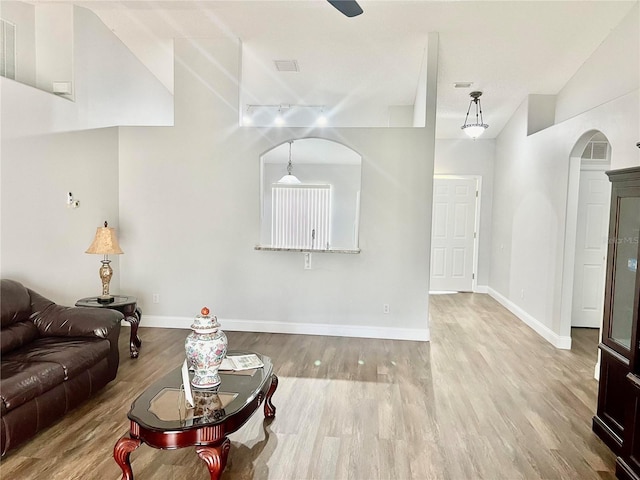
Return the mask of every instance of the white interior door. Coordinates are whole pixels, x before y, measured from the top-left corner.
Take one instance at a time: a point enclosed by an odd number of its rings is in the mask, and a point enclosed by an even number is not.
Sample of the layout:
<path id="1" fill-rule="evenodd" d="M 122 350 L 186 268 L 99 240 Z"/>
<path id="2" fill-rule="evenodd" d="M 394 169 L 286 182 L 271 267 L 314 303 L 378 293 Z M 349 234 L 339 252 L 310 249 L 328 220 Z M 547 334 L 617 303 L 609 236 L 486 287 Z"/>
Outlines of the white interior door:
<path id="1" fill-rule="evenodd" d="M 431 255 L 431 276 L 430 291 L 472 291 L 473 283 L 473 277 L 477 190 L 477 179 L 472 178 L 434 177 L 434 186 Z"/>
<path id="2" fill-rule="evenodd" d="M 599 328 L 602 322 L 604 297 L 605 264 L 607 245 L 610 193 L 610 184 L 606 175 L 602 170 L 594 171 L 582 170 L 580 176 L 576 240 L 576 250 L 572 307 L 572 327 L 580 327 Z"/>

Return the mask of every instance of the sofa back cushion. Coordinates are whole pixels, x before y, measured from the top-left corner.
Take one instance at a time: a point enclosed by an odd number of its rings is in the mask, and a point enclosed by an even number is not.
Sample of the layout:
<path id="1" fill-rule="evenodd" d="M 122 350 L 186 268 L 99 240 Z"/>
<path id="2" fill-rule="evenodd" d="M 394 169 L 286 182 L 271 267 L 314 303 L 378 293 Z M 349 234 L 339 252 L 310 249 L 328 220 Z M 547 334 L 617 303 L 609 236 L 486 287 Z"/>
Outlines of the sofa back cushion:
<path id="1" fill-rule="evenodd" d="M 39 334 L 37 328 L 30 319 L 31 311 L 31 301 L 29 291 L 19 283 L 15 281 L 4 279 L 0 281 L 0 322 L 1 326 L 0 343 L 0 354 L 5 355 L 12 351 L 16 350 L 38 338 Z"/>
<path id="2" fill-rule="evenodd" d="M 29 291 L 21 284 L 15 281 L 6 279 L 0 280 L 0 323 L 2 330 L 10 325 L 27 320 L 28 320 L 31 314 L 31 301 Z"/>
<path id="3" fill-rule="evenodd" d="M 0 336 L 0 355 L 4 356 L 9 353 L 20 348 L 25 345 L 31 343 L 39 337 L 39 333 L 37 328 L 32 321 L 28 320 L 27 321 L 19 322 L 2 329 Z"/>

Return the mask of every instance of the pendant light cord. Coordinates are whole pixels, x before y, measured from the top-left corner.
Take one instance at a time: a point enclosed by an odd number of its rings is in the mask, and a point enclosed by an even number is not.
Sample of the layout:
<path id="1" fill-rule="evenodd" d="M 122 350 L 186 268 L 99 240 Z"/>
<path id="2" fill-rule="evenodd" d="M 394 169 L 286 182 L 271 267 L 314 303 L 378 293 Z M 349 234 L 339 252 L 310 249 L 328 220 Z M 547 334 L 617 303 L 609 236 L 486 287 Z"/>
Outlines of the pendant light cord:
<path id="1" fill-rule="evenodd" d="M 291 155 L 292 145 L 293 141 L 292 140 L 288 142 L 289 144 L 289 158 L 287 168 L 288 175 L 292 175 L 292 162 Z"/>

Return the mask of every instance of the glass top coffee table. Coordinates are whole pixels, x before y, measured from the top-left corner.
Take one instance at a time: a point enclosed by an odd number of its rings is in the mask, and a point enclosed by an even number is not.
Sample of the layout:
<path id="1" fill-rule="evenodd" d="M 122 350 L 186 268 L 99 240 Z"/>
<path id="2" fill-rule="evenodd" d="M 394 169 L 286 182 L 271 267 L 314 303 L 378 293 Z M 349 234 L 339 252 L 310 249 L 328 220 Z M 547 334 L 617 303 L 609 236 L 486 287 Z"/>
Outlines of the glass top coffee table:
<path id="1" fill-rule="evenodd" d="M 195 406 L 188 409 L 181 388 L 182 382 L 181 367 L 177 368 L 150 386 L 134 401 L 128 414 L 130 425 L 129 435 L 119 439 L 114 448 L 114 458 L 123 471 L 122 480 L 133 480 L 133 474 L 129 455 L 143 443 L 158 449 L 173 449 L 194 446 L 199 457 L 206 463 L 212 480 L 218 480 L 225 467 L 231 443 L 227 436 L 236 431 L 250 418 L 264 400 L 264 414 L 266 418 L 274 418 L 276 410 L 271 400 L 278 383 L 270 358 L 256 353 L 265 365 L 261 368 L 237 372 L 220 372 L 222 383 L 214 390 L 192 389 Z M 241 355 L 254 352 L 231 352 L 227 355 Z"/>

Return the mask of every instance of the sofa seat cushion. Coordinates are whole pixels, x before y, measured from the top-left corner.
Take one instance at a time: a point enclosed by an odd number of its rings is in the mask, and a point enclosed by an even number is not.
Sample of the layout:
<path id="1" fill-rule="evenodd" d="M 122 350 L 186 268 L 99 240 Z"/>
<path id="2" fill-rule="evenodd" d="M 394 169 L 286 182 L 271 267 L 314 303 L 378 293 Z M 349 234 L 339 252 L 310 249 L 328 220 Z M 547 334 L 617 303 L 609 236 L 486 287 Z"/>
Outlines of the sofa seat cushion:
<path id="1" fill-rule="evenodd" d="M 106 339 L 82 337 L 47 337 L 38 339 L 18 350 L 14 351 L 3 357 L 2 361 L 8 360 L 25 363 L 40 362 L 50 362 L 59 364 L 64 370 L 64 380 L 72 378 L 93 366 L 108 355 L 110 350 L 110 343 Z"/>
<path id="2" fill-rule="evenodd" d="M 41 362 L 25 363 L 3 358 L 0 367 L 0 396 L 2 401 L 1 410 L 3 415 L 7 412 L 33 399 L 63 383 L 65 374 L 62 365 L 52 362 Z"/>

